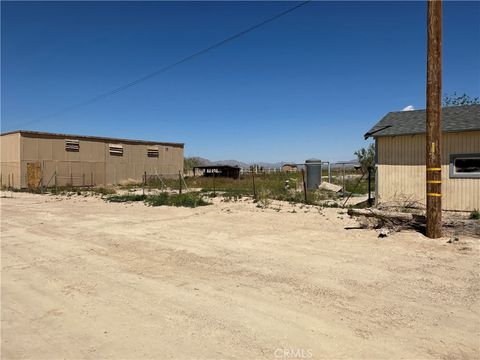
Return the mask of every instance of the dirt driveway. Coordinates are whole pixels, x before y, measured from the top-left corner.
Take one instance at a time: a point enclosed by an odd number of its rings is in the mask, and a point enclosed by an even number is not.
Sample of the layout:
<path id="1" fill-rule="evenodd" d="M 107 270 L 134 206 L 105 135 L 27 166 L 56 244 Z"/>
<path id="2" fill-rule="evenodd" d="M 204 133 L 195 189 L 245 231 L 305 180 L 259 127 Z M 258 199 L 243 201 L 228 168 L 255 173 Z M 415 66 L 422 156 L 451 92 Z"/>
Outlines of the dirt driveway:
<path id="1" fill-rule="evenodd" d="M 406 232 L 379 239 L 372 230 L 344 230 L 357 223 L 337 209 L 302 209 L 284 205 L 279 209 L 257 209 L 253 203 L 222 203 L 195 209 L 145 206 L 141 204 L 115 204 L 91 197 L 62 197 L 14 194 L 14 198 L 1 198 L 1 317 L 1 359 L 29 358 L 34 359 L 323 359 L 476 359 L 480 358 L 479 239 L 462 237 L 455 244 L 446 244 L 447 239 L 430 240 L 417 233 Z"/>

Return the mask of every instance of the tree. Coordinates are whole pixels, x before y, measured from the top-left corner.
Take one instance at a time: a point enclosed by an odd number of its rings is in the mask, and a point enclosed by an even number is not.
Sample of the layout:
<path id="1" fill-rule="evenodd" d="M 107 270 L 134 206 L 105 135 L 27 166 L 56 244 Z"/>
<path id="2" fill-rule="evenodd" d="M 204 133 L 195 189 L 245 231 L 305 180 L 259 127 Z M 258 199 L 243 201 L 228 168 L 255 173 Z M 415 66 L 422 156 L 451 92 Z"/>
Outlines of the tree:
<path id="1" fill-rule="evenodd" d="M 356 155 L 359 163 L 361 167 L 362 173 L 366 173 L 367 172 L 369 167 L 373 167 L 375 164 L 375 148 L 373 143 L 366 148 L 362 148 L 354 152 L 354 155 Z"/>
<path id="2" fill-rule="evenodd" d="M 204 163 L 200 158 L 196 157 L 186 157 L 188 158 L 184 158 L 184 171 L 190 171 L 194 168 L 192 167 L 200 166 L 204 165 Z"/>
<path id="3" fill-rule="evenodd" d="M 458 106 L 465 105 L 480 104 L 480 100 L 479 97 L 477 97 L 473 98 L 468 95 L 464 93 L 463 95 L 459 95 L 455 92 L 451 95 L 445 94 L 443 99 L 443 103 L 442 106 L 445 107 Z"/>

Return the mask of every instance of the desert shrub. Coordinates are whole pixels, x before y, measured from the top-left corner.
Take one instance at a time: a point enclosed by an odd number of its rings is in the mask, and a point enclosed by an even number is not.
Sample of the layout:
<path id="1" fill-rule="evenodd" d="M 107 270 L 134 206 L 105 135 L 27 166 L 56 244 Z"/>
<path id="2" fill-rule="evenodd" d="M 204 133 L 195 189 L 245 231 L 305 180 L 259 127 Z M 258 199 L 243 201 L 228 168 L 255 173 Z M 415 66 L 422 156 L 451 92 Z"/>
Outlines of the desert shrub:
<path id="1" fill-rule="evenodd" d="M 480 211 L 477 209 L 475 209 L 470 213 L 469 218 L 470 219 L 480 219 Z"/>
<path id="2" fill-rule="evenodd" d="M 257 199 L 256 197 L 257 206 L 263 208 L 267 208 L 271 203 L 271 197 L 272 195 L 270 190 L 263 188 L 257 192 Z"/>
<path id="3" fill-rule="evenodd" d="M 146 197 L 145 195 L 131 194 L 126 194 L 122 195 L 112 195 L 107 197 L 106 200 L 110 202 L 120 203 L 129 202 L 145 201 Z"/>
<path id="4" fill-rule="evenodd" d="M 186 207 L 195 208 L 195 207 L 208 205 L 211 204 L 204 200 L 202 196 L 198 193 L 191 192 L 193 193 L 175 194 L 161 193 L 161 194 L 149 196 L 145 199 L 145 203 L 151 206 L 161 206 L 165 205 L 167 206 Z"/>
<path id="5" fill-rule="evenodd" d="M 105 195 L 111 195 L 116 194 L 116 190 L 112 188 L 100 187 L 95 187 L 91 189 L 92 192 L 96 194 Z"/>
<path id="6" fill-rule="evenodd" d="M 320 206 L 327 208 L 338 208 L 342 206 L 336 202 L 327 202 L 325 203 L 324 203 Z"/>

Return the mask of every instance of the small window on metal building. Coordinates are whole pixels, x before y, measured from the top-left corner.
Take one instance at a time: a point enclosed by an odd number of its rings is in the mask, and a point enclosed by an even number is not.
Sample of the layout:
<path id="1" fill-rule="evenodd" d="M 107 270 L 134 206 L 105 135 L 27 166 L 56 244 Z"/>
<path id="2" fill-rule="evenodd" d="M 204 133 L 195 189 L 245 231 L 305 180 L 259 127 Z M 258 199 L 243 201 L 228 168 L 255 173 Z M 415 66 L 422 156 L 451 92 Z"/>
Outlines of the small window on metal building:
<path id="1" fill-rule="evenodd" d="M 159 151 L 158 147 L 150 147 L 148 148 L 147 149 L 147 156 L 150 157 L 159 157 Z"/>
<path id="2" fill-rule="evenodd" d="M 74 152 L 79 152 L 79 140 L 75 140 L 67 139 L 65 141 L 65 151 Z"/>
<path id="3" fill-rule="evenodd" d="M 476 153 L 472 154 L 450 154 L 450 178 L 480 178 L 480 153 Z"/>
<path id="4" fill-rule="evenodd" d="M 109 151 L 110 155 L 117 156 L 123 156 L 123 147 L 122 145 L 114 144 L 110 144 L 109 147 Z"/>

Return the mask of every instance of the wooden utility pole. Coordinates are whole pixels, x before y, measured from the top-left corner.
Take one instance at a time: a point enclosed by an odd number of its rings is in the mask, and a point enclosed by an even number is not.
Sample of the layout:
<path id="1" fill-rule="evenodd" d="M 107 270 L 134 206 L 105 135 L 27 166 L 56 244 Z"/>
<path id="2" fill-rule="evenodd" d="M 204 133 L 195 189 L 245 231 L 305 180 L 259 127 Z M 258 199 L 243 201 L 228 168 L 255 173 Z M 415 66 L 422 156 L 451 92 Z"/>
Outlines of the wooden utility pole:
<path id="1" fill-rule="evenodd" d="M 426 123 L 426 199 L 427 206 L 426 227 L 426 235 L 430 238 L 438 238 L 442 236 L 441 177 L 441 150 L 440 146 L 441 134 L 441 94 L 442 72 L 441 66 L 442 16 L 442 0 L 428 0 L 428 35 L 427 66 Z"/>

